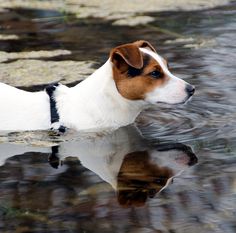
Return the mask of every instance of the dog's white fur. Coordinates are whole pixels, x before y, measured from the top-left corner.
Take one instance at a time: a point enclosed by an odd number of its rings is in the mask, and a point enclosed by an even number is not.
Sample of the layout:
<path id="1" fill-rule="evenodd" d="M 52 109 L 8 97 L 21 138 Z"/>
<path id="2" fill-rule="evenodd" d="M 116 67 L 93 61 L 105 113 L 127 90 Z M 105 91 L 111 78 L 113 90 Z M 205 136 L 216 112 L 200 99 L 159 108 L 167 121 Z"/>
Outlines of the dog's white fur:
<path id="1" fill-rule="evenodd" d="M 90 131 L 113 130 L 125 125 L 131 124 L 142 110 L 150 104 L 161 102 L 172 104 L 185 102 L 188 98 L 185 88 L 187 83 L 171 74 L 159 55 L 145 48 L 140 48 L 141 51 L 148 54 L 158 61 L 166 75 L 168 75 L 170 79 L 166 85 L 162 87 L 158 87 L 153 91 L 147 94 L 145 100 L 130 100 L 121 96 L 116 87 L 113 75 L 112 68 L 113 64 L 110 59 L 101 67 L 85 80 L 74 87 L 70 88 L 60 84 L 55 91 L 55 98 L 60 118 L 60 123 L 67 128 Z M 42 130 L 51 128 L 49 98 L 45 91 L 38 92 L 34 93 L 28 92 L 0 83 L 0 130 Z"/>
<path id="2" fill-rule="evenodd" d="M 164 63 L 163 60 L 158 54 L 144 48 L 140 48 L 141 51 L 149 55 L 154 58 L 158 62 L 162 69 L 165 74 L 166 75 L 170 78 L 168 82 L 165 86 L 154 89 L 154 91 L 147 93 L 146 97 L 146 101 L 147 101 L 154 104 L 158 102 L 168 103 L 169 104 L 173 104 L 185 102 L 188 98 L 185 91 L 184 91 L 187 84 L 186 82 L 179 78 L 175 76 L 169 71 L 167 67 Z"/>
<path id="3" fill-rule="evenodd" d="M 5 84 L 0 83 L 0 130 L 27 130 L 50 129 L 50 113 L 49 98 L 45 91 L 39 92 L 27 92 Z"/>

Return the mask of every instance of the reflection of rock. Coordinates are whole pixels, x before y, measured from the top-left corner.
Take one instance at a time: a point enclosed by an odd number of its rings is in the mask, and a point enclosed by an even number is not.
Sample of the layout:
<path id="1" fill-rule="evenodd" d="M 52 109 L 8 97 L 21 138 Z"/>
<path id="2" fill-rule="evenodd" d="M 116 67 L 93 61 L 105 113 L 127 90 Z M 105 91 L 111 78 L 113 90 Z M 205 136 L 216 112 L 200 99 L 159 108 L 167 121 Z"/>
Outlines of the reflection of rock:
<path id="1" fill-rule="evenodd" d="M 49 61 L 31 60 L 28 59 L 24 60 L 18 60 L 14 62 L 8 63 L 0 63 L 0 82 L 15 86 L 24 86 L 41 85 L 51 83 L 56 81 L 60 81 L 60 82 L 65 84 L 74 82 L 86 78 L 93 70 L 91 67 L 92 62 L 74 61 Z M 31 54 L 35 53 L 36 56 L 41 56 L 35 52 L 30 52 Z"/>

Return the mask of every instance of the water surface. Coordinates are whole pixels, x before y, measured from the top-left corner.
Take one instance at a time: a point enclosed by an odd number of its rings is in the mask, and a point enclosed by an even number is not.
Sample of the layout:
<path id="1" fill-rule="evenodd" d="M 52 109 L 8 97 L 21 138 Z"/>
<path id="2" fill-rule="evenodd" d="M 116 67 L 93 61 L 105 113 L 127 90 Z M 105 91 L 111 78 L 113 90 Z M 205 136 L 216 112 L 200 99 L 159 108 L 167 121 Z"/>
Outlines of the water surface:
<path id="1" fill-rule="evenodd" d="M 137 121 L 142 137 L 135 127 L 125 127 L 109 135 L 72 137 L 69 140 L 50 136 L 46 133 L 18 133 L 2 134 L 0 148 L 0 226 L 1 232 L 150 232 L 236 232 L 236 226 L 236 103 L 235 99 L 236 81 L 235 65 L 236 55 L 235 42 L 236 6 L 232 5 L 203 11 L 152 13 L 156 20 L 149 25 L 131 28 L 126 26 L 112 26 L 110 21 L 95 19 L 78 20 L 72 15 L 65 15 L 55 11 L 20 9 L 10 10 L 0 15 L 1 31 L 6 34 L 14 34 L 19 36 L 18 41 L 8 40 L 0 42 L 0 50 L 10 52 L 41 50 L 66 49 L 72 51 L 71 55 L 48 58 L 42 60 L 72 60 L 76 61 L 95 60 L 99 66 L 106 60 L 110 49 L 118 44 L 143 39 L 150 41 L 169 62 L 171 72 L 196 86 L 196 93 L 191 101 L 187 105 L 175 107 L 167 106 L 158 106 L 143 112 Z"/>

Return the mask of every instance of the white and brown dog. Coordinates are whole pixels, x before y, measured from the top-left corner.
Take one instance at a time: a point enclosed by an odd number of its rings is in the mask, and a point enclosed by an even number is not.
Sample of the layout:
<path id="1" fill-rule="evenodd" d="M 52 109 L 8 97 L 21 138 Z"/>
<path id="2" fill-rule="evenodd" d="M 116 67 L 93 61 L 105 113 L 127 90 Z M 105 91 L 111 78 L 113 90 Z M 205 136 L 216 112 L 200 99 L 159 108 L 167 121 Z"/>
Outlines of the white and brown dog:
<path id="1" fill-rule="evenodd" d="M 142 110 L 151 104 L 163 103 L 174 104 L 185 103 L 194 92 L 194 87 L 170 73 L 167 62 L 160 56 L 156 52 L 152 45 L 145 41 L 137 41 L 137 42 L 121 45 L 111 50 L 110 56 L 106 63 L 85 80 L 77 85 L 71 88 L 61 84 L 51 85 L 45 91 L 37 92 L 28 92 L 14 88 L 5 84 L 0 84 L 0 130 L 41 130 L 53 128 L 56 129 L 63 127 L 89 131 L 113 130 L 125 125 L 131 124 Z"/>

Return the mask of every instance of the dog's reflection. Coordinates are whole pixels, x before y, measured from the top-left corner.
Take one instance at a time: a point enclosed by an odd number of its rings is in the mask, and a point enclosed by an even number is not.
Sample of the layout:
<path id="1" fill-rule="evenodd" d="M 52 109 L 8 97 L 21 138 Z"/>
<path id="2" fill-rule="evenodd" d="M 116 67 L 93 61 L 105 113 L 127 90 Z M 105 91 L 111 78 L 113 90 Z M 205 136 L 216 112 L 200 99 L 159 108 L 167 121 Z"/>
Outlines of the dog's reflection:
<path id="1" fill-rule="evenodd" d="M 154 148 L 151 150 L 134 152 L 127 154 L 124 158 L 117 177 L 117 191 L 118 199 L 120 204 L 126 206 L 130 206 L 132 205 L 139 206 L 144 204 L 148 198 L 153 198 L 157 193 L 161 191 L 169 185 L 173 180 L 173 178 L 181 174 L 188 166 L 192 166 L 197 162 L 197 158 L 193 153 L 190 147 L 188 147 L 182 144 L 166 144 L 159 148 Z"/>
<path id="2" fill-rule="evenodd" d="M 124 127 L 110 134 L 101 136 L 65 142 L 61 143 L 59 147 L 52 147 L 52 154 L 49 158 L 50 163 L 55 169 L 67 156 L 77 156 L 82 165 L 95 173 L 112 186 L 116 190 L 119 203 L 124 206 L 140 206 L 144 204 L 148 198 L 153 198 L 159 192 L 166 188 L 172 182 L 174 177 L 178 176 L 187 168 L 197 163 L 197 158 L 189 146 L 178 143 L 173 143 L 157 144 L 146 141 L 135 127 Z"/>

